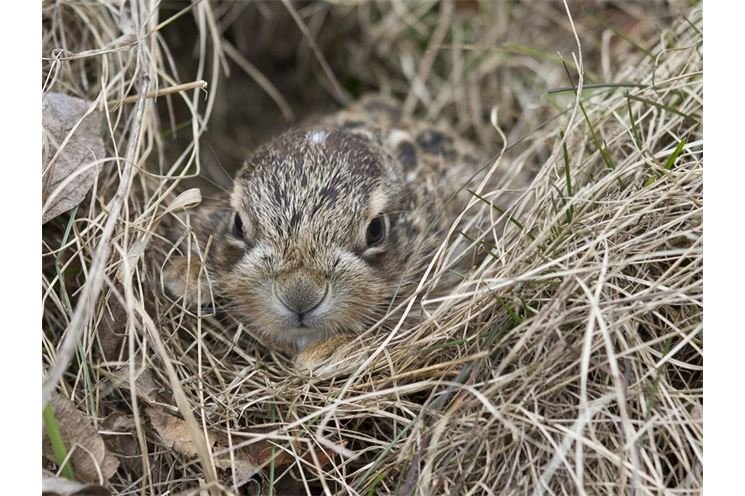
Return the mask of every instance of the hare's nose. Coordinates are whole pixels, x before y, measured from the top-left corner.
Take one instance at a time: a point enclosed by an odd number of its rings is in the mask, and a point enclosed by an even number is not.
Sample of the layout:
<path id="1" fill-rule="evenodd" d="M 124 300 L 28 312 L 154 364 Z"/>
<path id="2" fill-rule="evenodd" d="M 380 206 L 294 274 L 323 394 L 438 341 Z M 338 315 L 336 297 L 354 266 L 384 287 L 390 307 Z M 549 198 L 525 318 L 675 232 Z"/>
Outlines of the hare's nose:
<path id="1" fill-rule="evenodd" d="M 327 287 L 324 280 L 319 280 L 311 274 L 305 273 L 298 273 L 287 276 L 278 279 L 275 289 L 277 297 L 286 308 L 296 313 L 302 318 L 303 315 L 308 313 L 320 305 L 326 295 Z"/>

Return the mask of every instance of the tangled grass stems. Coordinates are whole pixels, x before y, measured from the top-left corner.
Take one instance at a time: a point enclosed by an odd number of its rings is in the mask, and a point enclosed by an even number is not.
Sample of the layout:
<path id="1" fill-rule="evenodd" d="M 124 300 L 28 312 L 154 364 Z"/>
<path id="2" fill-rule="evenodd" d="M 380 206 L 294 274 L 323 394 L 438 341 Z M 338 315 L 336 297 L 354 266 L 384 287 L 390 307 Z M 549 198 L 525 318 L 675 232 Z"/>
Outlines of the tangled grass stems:
<path id="1" fill-rule="evenodd" d="M 702 200 L 703 182 L 701 12 L 698 8 L 660 20 L 661 34 L 648 26 L 644 7 L 630 6 L 621 19 L 637 31 L 619 28 L 613 8 L 595 14 L 615 44 L 588 35 L 593 17 L 572 11 L 571 23 L 562 4 L 489 2 L 421 2 L 327 2 L 289 9 L 201 2 L 170 14 L 140 0 L 131 5 L 44 3 L 43 89 L 110 103 L 139 99 L 140 107 L 109 105 L 106 114 L 107 156 L 117 159 L 102 166 L 89 201 L 44 226 L 43 367 L 63 373 L 49 384 L 72 401 L 104 433 L 112 418 L 126 417 L 132 428 L 116 432 L 130 444 L 105 439 L 122 464 L 106 486 L 117 494 L 210 490 L 235 494 L 261 484 L 258 493 L 399 494 L 465 493 L 700 494 L 703 447 Z M 287 117 L 299 109 L 277 80 L 248 63 L 243 19 L 264 15 L 270 21 L 305 25 L 296 42 L 327 60 L 304 76 L 335 93 L 327 71 L 347 93 L 372 88 L 397 95 L 415 116 L 446 119 L 495 158 L 487 166 L 505 169 L 505 185 L 473 191 L 469 207 L 441 247 L 409 308 L 421 316 L 415 325 L 402 325 L 393 333 L 368 333 L 354 374 L 338 377 L 307 377 L 294 370 L 288 358 L 258 347 L 246 327 L 206 308 L 194 313 L 162 294 L 160 268 L 171 250 L 159 229 L 202 196 L 186 187 L 203 170 L 204 139 L 224 114 L 231 83 L 223 70 L 228 59 L 239 61 Z M 161 436 L 151 417 L 153 407 L 185 420 L 196 453 L 187 457 Z M 434 290 L 469 244 L 483 250 L 483 260 L 446 295 Z M 182 55 L 163 32 L 185 22 L 193 33 L 194 74 L 181 72 Z M 269 447 L 248 484 L 238 479 L 242 452 Z M 197 88 L 166 95 L 163 90 L 201 79 L 208 82 L 208 100 Z M 493 207 L 501 194 L 517 199 L 507 211 Z M 530 186 L 512 182 L 524 169 L 535 172 Z M 138 83 L 146 75 L 156 100 Z M 62 351 L 65 339 L 74 345 L 73 354 Z M 350 36 L 341 49 L 337 37 Z"/>

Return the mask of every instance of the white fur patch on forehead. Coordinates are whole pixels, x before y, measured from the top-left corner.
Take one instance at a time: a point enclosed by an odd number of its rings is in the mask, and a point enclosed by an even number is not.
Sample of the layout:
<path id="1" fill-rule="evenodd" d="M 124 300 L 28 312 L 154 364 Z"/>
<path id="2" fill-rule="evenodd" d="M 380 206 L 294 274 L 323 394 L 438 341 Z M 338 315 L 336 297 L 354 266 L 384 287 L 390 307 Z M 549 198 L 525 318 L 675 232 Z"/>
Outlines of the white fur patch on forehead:
<path id="1" fill-rule="evenodd" d="M 383 190 L 383 187 L 381 186 L 372 191 L 369 201 L 369 213 L 371 217 L 376 216 L 383 212 L 387 204 L 387 198 Z"/>
<path id="2" fill-rule="evenodd" d="M 310 131 L 305 135 L 305 139 L 310 143 L 317 144 L 321 144 L 325 142 L 329 135 L 329 132 L 324 130 L 317 130 L 315 131 Z"/>
<path id="3" fill-rule="evenodd" d="M 387 142 L 392 148 L 396 148 L 401 142 L 406 141 L 413 141 L 410 134 L 408 132 L 395 128 L 390 131 L 387 137 Z"/>

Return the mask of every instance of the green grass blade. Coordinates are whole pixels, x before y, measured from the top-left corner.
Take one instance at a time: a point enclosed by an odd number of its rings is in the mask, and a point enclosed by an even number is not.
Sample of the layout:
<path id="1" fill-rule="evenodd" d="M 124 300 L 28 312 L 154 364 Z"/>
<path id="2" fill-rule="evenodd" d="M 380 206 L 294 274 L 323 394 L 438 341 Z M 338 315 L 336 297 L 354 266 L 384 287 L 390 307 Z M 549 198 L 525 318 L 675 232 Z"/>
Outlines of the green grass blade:
<path id="1" fill-rule="evenodd" d="M 675 114 L 683 118 L 687 123 L 692 124 L 699 124 L 700 120 L 675 108 L 674 107 L 650 100 L 649 99 L 634 95 L 628 95 L 628 99 L 629 98 L 636 101 L 641 102 L 646 104 Z"/>
<path id="2" fill-rule="evenodd" d="M 574 206 L 572 201 L 573 195 L 573 186 L 571 176 L 571 169 L 568 149 L 566 143 L 564 131 L 560 129 L 560 135 L 562 142 L 562 148 L 565 173 L 566 188 L 567 202 L 569 202 L 569 207 L 567 211 L 567 222 L 571 224 L 574 214 Z"/>
<path id="3" fill-rule="evenodd" d="M 537 60 L 540 60 L 552 62 L 563 62 L 562 57 L 553 53 L 546 52 L 526 45 L 506 43 L 503 47 L 507 53 L 512 53 L 525 55 L 533 57 Z M 600 79 L 599 74 L 586 68 L 585 68 L 584 72 L 587 79 L 592 81 L 596 81 Z"/>
<path id="4" fill-rule="evenodd" d="M 601 158 L 609 169 L 615 169 L 615 164 L 607 150 L 603 145 L 596 132 L 595 128 L 590 120 L 583 103 L 580 100 L 579 106 L 589 127 L 591 134 L 591 138 L 596 148 L 600 154 Z M 576 92 L 576 87 L 574 83 L 568 66 L 562 58 L 562 64 L 564 69 L 571 84 L 571 88 Z"/>
<path id="5" fill-rule="evenodd" d="M 563 142 L 562 144 L 563 150 L 563 157 L 565 168 L 565 173 L 567 193 L 567 197 L 573 197 L 573 189 L 570 170 L 571 170 L 568 149 L 566 144 L 564 131 L 560 129 L 560 136 Z"/>
<path id="6" fill-rule="evenodd" d="M 630 83 L 589 83 L 582 86 L 582 91 L 588 90 L 601 89 L 630 88 L 636 88 L 643 89 L 649 87 L 645 85 Z M 547 90 L 547 94 L 557 94 L 571 92 L 576 92 L 576 88 L 572 86 L 554 88 Z"/>
<path id="7" fill-rule="evenodd" d="M 386 472 L 380 472 L 373 480 L 370 485 L 367 494 L 369 496 L 374 496 L 379 493 L 376 491 L 377 485 L 387 476 Z"/>
<path id="8" fill-rule="evenodd" d="M 503 298 L 495 294 L 494 296 L 497 303 L 508 315 L 512 321 L 514 327 L 518 326 L 523 320 L 519 315 L 517 311 L 513 307 L 513 306 L 505 302 Z"/>
<path id="9" fill-rule="evenodd" d="M 601 158 L 608 168 L 612 170 L 615 169 L 615 164 L 607 148 L 603 143 L 598 136 L 594 126 L 589 118 L 583 103 L 579 101 L 579 105 L 590 130 L 591 135 L 591 139 L 596 148 L 601 156 Z"/>
<path id="10" fill-rule="evenodd" d="M 269 469 L 269 474 L 268 495 L 271 496 L 275 494 L 275 489 L 274 485 L 275 481 L 275 470 L 276 450 L 276 446 L 272 442 L 271 455 L 271 459 Z M 272 403 L 271 408 L 271 422 L 275 424 L 277 416 L 276 405 Z"/>
<path id="11" fill-rule="evenodd" d="M 48 402 L 43 411 L 43 418 L 47 435 L 50 441 L 55 457 L 57 463 L 60 467 L 60 471 L 62 476 L 70 480 L 74 480 L 74 474 L 70 463 L 65 461 L 67 454 L 67 450 L 64 444 L 54 412 L 51 406 Z"/>
<path id="12" fill-rule="evenodd" d="M 684 147 L 687 143 L 687 139 L 683 138 L 678 144 L 672 154 L 668 158 L 665 163 L 663 168 L 666 172 L 671 170 L 680 154 L 681 154 Z M 657 178 L 653 174 L 645 180 L 644 186 L 647 187 L 654 183 Z"/>
<path id="13" fill-rule="evenodd" d="M 496 205 L 484 197 L 473 191 L 469 189 L 466 190 L 478 199 L 486 203 L 499 213 L 503 215 L 506 215 L 508 220 L 521 230 L 525 229 L 523 224 L 517 219 L 510 214 L 506 212 L 506 210 Z M 529 233 L 526 234 L 533 240 L 533 236 Z"/>
<path id="14" fill-rule="evenodd" d="M 628 92 L 626 92 L 627 109 L 632 128 L 632 136 L 634 140 L 635 144 L 639 150 L 642 150 L 642 143 L 641 134 L 639 131 L 636 118 L 631 107 L 631 100 Z"/>
<path id="15" fill-rule="evenodd" d="M 687 139 L 683 138 L 678 144 L 673 152 L 664 165 L 664 169 L 668 171 L 671 170 L 675 163 L 675 162 L 681 153 L 684 147 L 687 143 Z"/>

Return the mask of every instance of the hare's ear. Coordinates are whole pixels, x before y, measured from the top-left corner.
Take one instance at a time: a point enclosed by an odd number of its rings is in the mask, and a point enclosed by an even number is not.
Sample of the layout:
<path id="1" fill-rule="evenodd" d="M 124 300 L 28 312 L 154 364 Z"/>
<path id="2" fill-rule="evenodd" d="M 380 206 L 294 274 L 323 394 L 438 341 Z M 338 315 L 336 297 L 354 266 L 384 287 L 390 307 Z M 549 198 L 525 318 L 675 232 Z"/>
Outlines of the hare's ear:
<path id="1" fill-rule="evenodd" d="M 252 162 L 250 160 L 246 159 L 247 160 L 244 160 L 239 171 L 253 172 L 254 166 Z"/>
<path id="2" fill-rule="evenodd" d="M 187 308 L 194 309 L 205 306 L 215 308 L 212 288 L 206 268 L 197 256 L 174 256 L 167 261 L 162 270 L 162 285 L 168 295 L 177 299 L 182 299 Z"/>
<path id="3" fill-rule="evenodd" d="M 231 177 L 234 188 L 234 196 L 235 194 L 235 187 L 241 180 L 245 180 L 253 175 L 256 168 L 256 161 L 253 156 L 243 161 L 243 162 L 232 179 Z"/>

